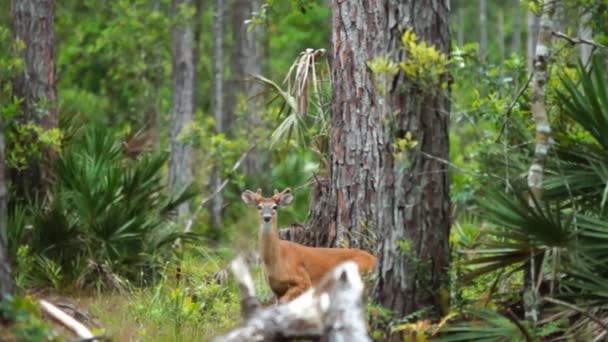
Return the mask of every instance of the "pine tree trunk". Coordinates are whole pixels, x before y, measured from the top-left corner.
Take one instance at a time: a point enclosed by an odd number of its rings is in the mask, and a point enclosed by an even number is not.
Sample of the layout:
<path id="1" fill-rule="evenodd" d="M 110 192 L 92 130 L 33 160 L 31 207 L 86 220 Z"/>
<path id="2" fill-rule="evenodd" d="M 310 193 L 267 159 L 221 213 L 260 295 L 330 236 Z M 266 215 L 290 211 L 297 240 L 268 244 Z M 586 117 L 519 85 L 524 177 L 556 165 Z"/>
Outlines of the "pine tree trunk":
<path id="1" fill-rule="evenodd" d="M 183 135 L 191 124 L 194 110 L 194 89 L 195 71 L 193 53 L 193 26 L 190 18 L 180 18 L 172 29 L 172 60 L 173 74 L 172 78 L 173 88 L 170 129 L 169 187 L 173 189 L 184 187 L 192 181 L 192 148 L 190 143 L 185 141 Z M 172 0 L 172 11 L 174 16 L 183 15 L 180 6 L 193 7 L 192 0 Z M 179 207 L 179 217 L 184 218 L 190 215 L 189 206 L 186 202 Z"/>
<path id="2" fill-rule="evenodd" d="M 379 238 L 378 252 L 379 264 L 374 291 L 374 301 L 395 313 L 396 317 L 402 317 L 424 308 L 429 308 L 428 317 L 436 319 L 445 313 L 448 289 L 450 212 L 449 179 L 447 162 L 449 147 L 448 131 L 449 113 L 449 95 L 437 85 L 433 87 L 417 85 L 399 73 L 387 95 L 387 113 L 394 113 L 394 123 L 381 125 L 382 130 L 378 140 L 382 142 L 380 163 L 382 171 L 378 201 L 377 234 Z M 400 48 L 403 28 L 412 28 L 420 39 L 444 54 L 449 56 L 450 38 L 448 22 L 449 0 L 424 1 L 406 0 L 398 1 L 388 1 L 388 43 L 390 49 L 386 55 L 396 55 L 399 61 L 408 58 Z M 408 133 L 419 143 L 408 151 L 405 161 L 396 160 L 393 142 L 404 137 Z M 384 122 L 389 118 L 381 118 L 378 123 Z M 446 83 L 448 75 L 442 75 Z"/>
<path id="3" fill-rule="evenodd" d="M 465 28 L 464 19 L 465 15 L 464 10 L 463 8 L 459 8 L 457 14 L 458 19 L 457 34 L 457 43 L 460 48 L 464 45 L 464 34 Z"/>
<path id="4" fill-rule="evenodd" d="M 521 9 L 520 0 L 512 0 L 513 12 L 513 34 L 511 42 L 511 48 L 510 46 L 511 53 L 519 53 L 521 46 Z"/>
<path id="5" fill-rule="evenodd" d="M 13 0 L 11 4 L 14 39 L 22 41 L 25 46 L 22 55 L 25 67 L 22 73 L 15 77 L 13 87 L 14 95 L 23 100 L 22 105 L 23 115 L 20 121 L 24 123 L 30 122 L 48 130 L 58 127 L 56 103 L 55 41 L 54 23 L 55 15 L 55 0 Z M 21 172 L 16 171 L 10 176 L 17 193 L 31 195 L 36 193 L 44 194 L 51 177 L 51 166 L 53 153 L 50 149 L 44 152 L 42 160 L 32 161 L 26 170 Z"/>
<path id="6" fill-rule="evenodd" d="M 151 71 L 149 77 L 149 81 L 151 84 L 151 90 L 144 108 L 142 127 L 153 144 L 155 150 L 160 150 L 160 136 L 161 102 L 160 104 L 161 97 L 160 95 L 163 78 L 163 69 L 161 52 L 157 50 L 151 54 L 148 62 L 152 65 Z M 160 0 L 150 0 L 150 7 L 152 12 L 161 12 L 161 5 Z"/>
<path id="7" fill-rule="evenodd" d="M 215 9 L 213 29 L 214 42 L 213 46 L 214 66 L 213 64 L 214 79 L 214 96 L 213 100 L 215 124 L 215 133 L 219 134 L 224 132 L 223 124 L 224 122 L 224 43 L 224 0 L 215 0 Z M 212 200 L 210 206 L 210 225 L 215 229 L 219 229 L 222 224 L 222 210 L 223 198 L 220 192 Z M 216 165 L 213 170 L 211 177 L 211 192 L 219 187 L 221 183 L 221 178 L 220 169 L 217 165 L 220 161 L 216 161 Z"/>
<path id="8" fill-rule="evenodd" d="M 8 256 L 7 225 L 7 201 L 8 203 L 7 193 L 5 167 L 5 144 L 4 135 L 3 118 L 0 116 L 0 302 L 2 302 L 5 296 L 12 294 L 13 285 L 11 275 L 11 269 Z"/>
<path id="9" fill-rule="evenodd" d="M 263 107 L 258 98 L 252 98 L 262 90 L 259 83 L 249 81 L 249 75 L 262 74 L 262 52 L 260 35 L 262 28 L 256 25 L 252 30 L 248 30 L 245 21 L 252 16 L 252 12 L 260 10 L 260 0 L 234 0 L 231 10 L 233 43 L 231 57 L 232 78 L 230 82 L 232 91 L 227 95 L 231 98 L 227 102 L 225 126 L 230 125 L 234 122 L 237 115 L 244 116 L 243 125 L 240 129 L 247 128 L 243 131 L 254 133 L 263 128 Z M 245 172 L 259 180 L 260 187 L 268 191 L 272 191 L 270 175 L 269 154 L 258 149 L 251 152 L 244 165 Z M 236 107 L 246 102 L 244 107 Z"/>
<path id="10" fill-rule="evenodd" d="M 487 4 L 486 0 L 479 0 L 479 52 L 481 60 L 485 60 L 487 56 Z"/>
<path id="11" fill-rule="evenodd" d="M 497 22 L 497 35 L 498 35 L 497 39 L 499 54 L 499 58 L 501 65 L 504 63 L 505 57 L 505 44 L 504 23 L 504 19 L 503 12 L 499 11 L 497 14 L 498 19 Z"/>

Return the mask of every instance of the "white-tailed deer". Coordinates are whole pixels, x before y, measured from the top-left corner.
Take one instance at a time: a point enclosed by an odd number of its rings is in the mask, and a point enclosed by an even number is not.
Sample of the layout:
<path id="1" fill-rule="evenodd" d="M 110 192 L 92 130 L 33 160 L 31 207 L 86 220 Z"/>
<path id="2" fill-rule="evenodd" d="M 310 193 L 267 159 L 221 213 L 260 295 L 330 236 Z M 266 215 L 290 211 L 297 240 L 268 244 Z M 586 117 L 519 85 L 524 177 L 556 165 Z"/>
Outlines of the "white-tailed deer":
<path id="1" fill-rule="evenodd" d="M 280 240 L 278 230 L 277 209 L 287 206 L 293 201 L 292 191 L 288 188 L 280 193 L 276 192 L 271 198 L 264 198 L 260 189 L 255 193 L 248 190 L 242 193 L 241 197 L 248 206 L 257 208 L 260 216 L 260 226 L 258 235 L 260 255 L 266 271 L 270 287 L 281 303 L 287 302 L 295 298 L 320 281 L 323 276 L 339 264 L 345 261 L 352 261 L 356 263 L 362 273 L 372 270 L 376 263 L 376 258 L 363 250 L 339 248 L 317 248 L 309 247 L 288 241 Z"/>

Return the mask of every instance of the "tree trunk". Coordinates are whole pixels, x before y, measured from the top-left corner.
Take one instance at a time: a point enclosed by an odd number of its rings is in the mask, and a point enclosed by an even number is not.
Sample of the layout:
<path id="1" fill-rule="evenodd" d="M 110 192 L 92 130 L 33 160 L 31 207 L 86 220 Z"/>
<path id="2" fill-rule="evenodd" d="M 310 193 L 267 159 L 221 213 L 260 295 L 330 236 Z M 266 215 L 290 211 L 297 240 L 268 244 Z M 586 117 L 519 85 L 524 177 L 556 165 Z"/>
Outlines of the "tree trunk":
<path id="1" fill-rule="evenodd" d="M 173 189 L 184 187 L 192 181 L 192 148 L 190 142 L 186 141 L 184 135 L 191 124 L 194 110 L 194 87 L 195 71 L 193 55 L 193 27 L 191 18 L 180 18 L 172 29 L 172 60 L 173 74 L 172 79 L 173 87 L 170 132 L 169 186 Z M 174 16 L 183 16 L 185 11 L 179 11 L 182 6 L 189 8 L 193 6 L 192 0 L 172 0 L 172 11 Z M 189 204 L 185 203 L 179 206 L 179 217 L 184 218 L 189 216 L 190 211 Z"/>
<path id="2" fill-rule="evenodd" d="M 0 116 L 0 301 L 1 303 L 6 296 L 12 294 L 13 285 L 12 283 L 10 263 L 8 257 L 7 224 L 7 203 L 8 201 L 7 194 L 5 168 L 5 146 L 4 135 L 3 118 Z"/>
<path id="3" fill-rule="evenodd" d="M 555 10 L 560 5 L 555 2 L 545 4 L 541 18 L 538 40 L 536 46 L 533 68 L 531 110 L 535 125 L 535 150 L 534 157 L 528 172 L 528 186 L 531 193 L 529 204 L 533 207 L 542 202 L 543 188 L 544 168 L 550 147 L 551 129 L 545 106 L 545 92 L 548 79 L 548 62 L 552 44 L 553 17 Z M 539 304 L 540 300 L 536 289 L 537 277 L 541 275 L 537 274 L 537 265 L 540 261 L 534 259 L 526 266 L 523 301 L 526 318 L 535 324 L 539 316 Z"/>
<path id="4" fill-rule="evenodd" d="M 536 46 L 536 44 L 538 37 L 539 26 L 540 20 L 538 16 L 531 12 L 527 12 L 527 40 L 526 44 L 527 52 L 527 68 L 529 72 L 532 72 L 534 68 L 534 61 Z"/>
<path id="5" fill-rule="evenodd" d="M 462 47 L 464 44 L 464 34 L 465 28 L 464 19 L 465 15 L 464 10 L 463 8 L 459 8 L 457 14 L 458 18 L 457 35 L 457 41 L 458 47 Z"/>
<path id="6" fill-rule="evenodd" d="M 504 23 L 504 18 L 503 13 L 504 12 L 500 11 L 497 14 L 498 18 L 497 23 L 497 35 L 498 35 L 497 39 L 499 54 L 499 60 L 501 65 L 504 64 L 505 56 L 505 44 Z"/>
<path id="7" fill-rule="evenodd" d="M 480 57 L 482 61 L 486 59 L 487 49 L 487 5 L 486 0 L 479 0 L 479 51 Z"/>
<path id="8" fill-rule="evenodd" d="M 225 132 L 223 126 L 224 120 L 224 48 L 223 44 L 224 40 L 224 0 L 215 0 L 215 11 L 213 29 L 214 42 L 213 47 L 213 53 L 214 63 L 213 67 L 214 77 L 214 96 L 213 100 L 215 124 L 215 132 L 218 134 Z M 211 202 L 210 215 L 210 225 L 215 229 L 219 229 L 222 224 L 221 218 L 223 199 L 221 193 L 218 193 Z M 216 160 L 216 165 L 213 169 L 210 182 L 212 191 L 220 186 L 221 180 L 221 176 L 219 164 L 219 160 Z M 221 156 L 216 156 L 216 158 L 221 158 Z"/>
<path id="9" fill-rule="evenodd" d="M 395 313 L 398 318 L 428 307 L 427 317 L 436 319 L 443 315 L 447 306 L 448 283 L 450 212 L 449 179 L 447 162 L 449 146 L 448 132 L 449 112 L 449 97 L 439 84 L 428 86 L 421 86 L 399 74 L 394 79 L 386 97 L 387 113 L 395 113 L 394 123 L 381 125 L 382 131 L 378 140 L 382 141 L 380 165 L 383 173 L 380 177 L 377 222 L 379 241 L 378 251 L 379 263 L 374 291 L 374 301 Z M 442 54 L 449 55 L 450 38 L 448 22 L 449 0 L 419 2 L 419 1 L 388 1 L 388 36 L 389 55 L 397 55 L 400 61 L 408 58 L 401 48 L 401 38 L 404 28 L 411 28 L 427 45 L 435 47 Z M 404 138 L 409 133 L 418 144 L 409 150 L 404 161 L 396 158 L 397 151 L 392 142 Z M 448 75 L 442 75 L 443 80 L 447 83 Z M 378 124 L 389 118 L 379 118 Z"/>
<path id="10" fill-rule="evenodd" d="M 55 16 L 55 0 L 13 0 L 11 3 L 14 39 L 22 41 L 26 47 L 21 54 L 25 65 L 23 72 L 15 77 L 13 87 L 14 95 L 23 100 L 22 104 L 23 116 L 20 121 L 24 123 L 30 122 L 37 125 L 46 130 L 57 128 L 58 124 L 56 101 L 55 44 L 54 20 Z M 54 153 L 49 149 L 43 152 L 44 156 L 38 161 L 32 161 L 25 171 L 16 171 L 11 177 L 17 193 L 30 195 L 37 194 L 44 194 L 51 177 L 51 163 Z"/>
<path id="11" fill-rule="evenodd" d="M 230 82 L 232 91 L 227 95 L 231 98 L 227 102 L 224 124 L 226 128 L 233 123 L 238 115 L 243 117 L 244 126 L 238 127 L 242 129 L 246 127 L 245 132 L 251 132 L 254 136 L 257 130 L 263 128 L 263 107 L 258 98 L 252 98 L 262 90 L 259 83 L 248 81 L 248 74 L 262 74 L 262 52 L 260 35 L 262 28 L 256 25 L 250 32 L 244 22 L 252 16 L 252 12 L 260 10 L 260 0 L 235 0 L 231 9 L 233 44 L 231 58 L 231 64 L 232 78 Z M 259 150 L 255 150 L 246 161 L 244 167 L 246 173 L 251 176 L 255 175 L 256 179 L 263 178 L 259 180 L 259 185 L 267 191 L 272 191 L 269 169 L 269 154 Z"/>
<path id="12" fill-rule="evenodd" d="M 160 135 L 161 109 L 161 98 L 160 94 L 163 81 L 163 71 L 161 51 L 155 50 L 150 57 L 149 62 L 152 66 L 149 81 L 151 84 L 151 91 L 148 100 L 144 106 L 143 121 L 142 126 L 153 145 L 155 150 L 160 150 Z M 161 7 L 160 0 L 150 0 L 150 7 L 152 12 L 161 12 Z"/>
<path id="13" fill-rule="evenodd" d="M 511 44 L 511 53 L 519 53 L 521 46 L 521 9 L 520 0 L 512 0 L 513 10 L 513 30 Z"/>
<path id="14" fill-rule="evenodd" d="M 591 14 L 588 10 L 582 14 L 578 29 L 579 33 L 579 37 L 582 39 L 593 40 L 593 32 L 591 26 L 591 22 L 592 18 Z M 591 66 L 591 58 L 593 50 L 593 46 L 586 44 L 579 44 L 581 62 L 585 65 L 586 69 L 589 70 Z"/>

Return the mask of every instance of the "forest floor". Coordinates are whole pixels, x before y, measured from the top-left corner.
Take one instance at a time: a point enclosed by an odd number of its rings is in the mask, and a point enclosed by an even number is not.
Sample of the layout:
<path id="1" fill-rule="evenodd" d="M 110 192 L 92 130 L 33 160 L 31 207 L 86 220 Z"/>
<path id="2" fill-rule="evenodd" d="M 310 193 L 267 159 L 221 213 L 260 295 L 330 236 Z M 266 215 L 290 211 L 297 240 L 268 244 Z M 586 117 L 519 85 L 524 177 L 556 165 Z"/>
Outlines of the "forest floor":
<path id="1" fill-rule="evenodd" d="M 48 291 L 29 294 L 34 298 L 47 300 L 56 305 L 71 308 L 65 311 L 74 317 L 91 329 L 94 335 L 103 335 L 113 341 L 207 341 L 239 325 L 241 321 L 240 302 L 240 293 L 230 274 L 225 269 L 230 260 L 215 259 L 211 261 L 188 257 L 186 261 L 181 263 L 183 278 L 178 281 L 173 277 L 163 279 L 153 286 L 116 291 L 76 291 L 57 294 Z M 272 302 L 270 291 L 266 283 L 261 267 L 252 269 L 258 295 L 266 304 Z M 59 335 L 66 338 L 74 338 L 65 329 L 58 328 Z M 219 270 L 223 275 L 217 278 Z M 57 324 L 53 323 L 53 328 L 57 328 Z"/>

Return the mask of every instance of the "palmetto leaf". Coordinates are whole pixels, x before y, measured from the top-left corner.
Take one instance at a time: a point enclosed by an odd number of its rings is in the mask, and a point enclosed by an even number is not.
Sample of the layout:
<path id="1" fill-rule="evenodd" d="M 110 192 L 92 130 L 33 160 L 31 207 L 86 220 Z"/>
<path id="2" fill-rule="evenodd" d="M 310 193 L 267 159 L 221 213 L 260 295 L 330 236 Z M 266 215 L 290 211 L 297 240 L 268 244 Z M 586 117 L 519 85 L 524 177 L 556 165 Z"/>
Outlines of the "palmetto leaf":
<path id="1" fill-rule="evenodd" d="M 518 324 L 512 320 L 498 313 L 488 310 L 480 310 L 482 311 L 469 312 L 473 319 L 468 322 L 459 323 L 448 325 L 440 331 L 442 335 L 438 338 L 434 338 L 433 341 L 447 342 L 466 341 L 525 341 L 529 340 L 529 334 L 523 322 Z"/>
<path id="2" fill-rule="evenodd" d="M 582 126 L 586 131 L 590 133 L 599 144 L 606 150 L 608 150 L 608 114 L 608 79 L 605 74 L 605 69 L 602 64 L 600 55 L 594 57 L 592 64 L 591 76 L 587 75 L 584 66 L 580 63 L 577 70 L 577 74 L 580 81 L 580 87 L 572 80 L 564 75 L 559 77 L 566 91 L 557 91 L 557 96 L 564 108 L 566 114 Z"/>
<path id="3" fill-rule="evenodd" d="M 485 214 L 483 217 L 490 223 L 494 224 L 495 228 L 490 233 L 491 241 L 485 243 L 484 247 L 471 251 L 463 251 L 474 257 L 462 264 L 479 266 L 463 276 L 463 280 L 467 282 L 483 274 L 499 270 L 513 265 L 520 264 L 530 259 L 534 255 L 541 258 L 546 249 L 552 247 L 564 247 L 571 243 L 572 233 L 570 229 L 572 224 L 573 217 L 563 215 L 559 209 L 549 205 L 542 206 L 537 203 L 533 208 L 523 196 L 508 195 L 500 192 L 488 192 L 480 205 L 483 209 Z"/>
<path id="4" fill-rule="evenodd" d="M 142 272 L 155 269 L 159 260 L 158 256 L 167 251 L 165 240 L 179 236 L 178 227 L 167 220 L 169 213 L 176 207 L 192 198 L 196 193 L 191 185 L 171 193 L 167 190 L 161 168 L 167 162 L 167 154 L 142 155 L 137 160 L 128 160 L 123 157 L 120 143 L 112 138 L 107 129 L 98 127 L 87 129 L 66 148 L 56 164 L 58 179 L 52 191 L 53 196 L 47 202 L 44 209 L 35 214 L 33 239 L 29 242 L 34 252 L 40 253 L 58 263 L 65 272 L 70 272 L 70 278 L 77 279 L 79 285 L 86 286 L 99 280 L 104 284 L 115 284 L 102 279 L 119 278 L 133 279 L 141 277 Z M 187 239 L 193 239 L 194 235 L 183 235 Z"/>

